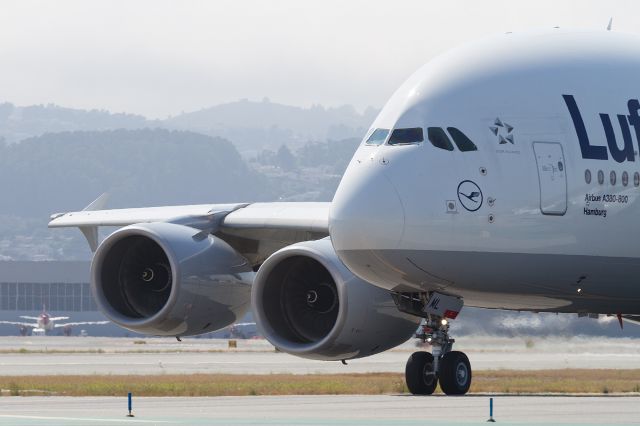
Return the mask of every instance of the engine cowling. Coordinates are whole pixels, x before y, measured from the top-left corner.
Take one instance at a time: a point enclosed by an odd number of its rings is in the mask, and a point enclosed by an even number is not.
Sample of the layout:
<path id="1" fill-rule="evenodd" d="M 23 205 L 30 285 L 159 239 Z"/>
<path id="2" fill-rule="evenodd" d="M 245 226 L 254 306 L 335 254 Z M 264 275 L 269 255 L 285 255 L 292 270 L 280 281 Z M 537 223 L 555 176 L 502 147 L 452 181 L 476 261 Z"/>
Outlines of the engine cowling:
<path id="1" fill-rule="evenodd" d="M 270 256 L 258 270 L 252 294 L 252 303 L 255 319 L 265 338 L 282 351 L 306 358 L 326 360 L 340 360 L 357 358 L 372 355 L 394 347 L 408 340 L 417 329 L 420 318 L 404 314 L 398 310 L 389 292 L 362 280 L 351 273 L 336 255 L 329 239 L 294 244 L 284 248 Z"/>
<path id="2" fill-rule="evenodd" d="M 167 223 L 149 223 L 132 225 L 119 229 L 105 239 L 96 251 L 91 268 L 91 282 L 93 294 L 99 308 L 114 323 L 133 331 L 150 335 L 181 336 L 200 334 L 220 329 L 240 319 L 250 307 L 251 284 L 255 275 L 248 261 L 221 239 L 210 235 L 200 235 L 197 230 L 182 225 Z"/>

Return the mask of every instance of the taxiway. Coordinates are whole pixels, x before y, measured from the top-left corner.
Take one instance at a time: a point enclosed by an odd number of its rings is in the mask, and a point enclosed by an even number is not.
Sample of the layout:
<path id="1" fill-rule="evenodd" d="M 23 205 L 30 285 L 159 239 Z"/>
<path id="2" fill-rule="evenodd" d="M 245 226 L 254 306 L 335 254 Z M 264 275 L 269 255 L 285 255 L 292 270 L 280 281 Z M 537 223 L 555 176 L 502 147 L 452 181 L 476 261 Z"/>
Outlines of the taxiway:
<path id="1" fill-rule="evenodd" d="M 34 425 L 124 424 L 187 425 L 329 425 L 333 426 L 348 425 L 376 426 L 397 425 L 484 425 L 489 416 L 487 396 L 443 397 L 421 397 L 401 395 L 371 396 L 282 396 L 187 398 L 134 398 L 133 411 L 135 417 L 127 418 L 126 398 L 102 397 L 71 398 L 67 397 L 1 397 L 0 424 L 17 426 Z M 564 425 L 605 424 L 610 425 L 637 424 L 640 413 L 640 397 L 584 397 L 494 396 L 495 408 L 494 417 L 501 425 L 534 425 L 545 424 Z"/>
<path id="2" fill-rule="evenodd" d="M 44 337 L 40 338 L 4 338 L 0 344 L 0 375 L 71 375 L 104 374 L 119 375 L 142 374 L 277 374 L 323 374 L 389 372 L 403 373 L 407 357 L 417 349 L 414 343 L 408 343 L 390 351 L 366 358 L 349 361 L 346 366 L 338 362 L 308 360 L 278 352 L 265 340 L 237 340 L 237 349 L 229 349 L 227 340 L 201 339 L 185 339 L 181 342 L 166 338 L 127 339 L 117 338 Z M 455 347 L 467 353 L 475 370 L 507 369 L 532 370 L 576 368 L 640 369 L 640 346 L 635 339 L 547 339 L 527 340 L 519 338 L 479 338 L 465 340 Z"/>

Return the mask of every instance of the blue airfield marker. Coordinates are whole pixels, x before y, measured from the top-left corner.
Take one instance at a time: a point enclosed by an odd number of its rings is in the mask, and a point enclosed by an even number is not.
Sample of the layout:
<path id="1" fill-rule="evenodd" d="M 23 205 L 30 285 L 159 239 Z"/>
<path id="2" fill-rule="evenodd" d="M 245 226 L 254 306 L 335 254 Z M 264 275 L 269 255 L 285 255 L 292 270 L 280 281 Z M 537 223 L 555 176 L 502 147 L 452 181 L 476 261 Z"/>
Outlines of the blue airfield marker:
<path id="1" fill-rule="evenodd" d="M 128 412 L 127 417 L 134 417 L 134 415 L 132 413 L 132 394 L 130 391 L 128 394 Z"/>
<path id="2" fill-rule="evenodd" d="M 490 398 L 489 402 L 490 412 L 490 418 L 486 421 L 489 422 L 496 422 L 494 418 L 493 417 L 493 398 Z"/>

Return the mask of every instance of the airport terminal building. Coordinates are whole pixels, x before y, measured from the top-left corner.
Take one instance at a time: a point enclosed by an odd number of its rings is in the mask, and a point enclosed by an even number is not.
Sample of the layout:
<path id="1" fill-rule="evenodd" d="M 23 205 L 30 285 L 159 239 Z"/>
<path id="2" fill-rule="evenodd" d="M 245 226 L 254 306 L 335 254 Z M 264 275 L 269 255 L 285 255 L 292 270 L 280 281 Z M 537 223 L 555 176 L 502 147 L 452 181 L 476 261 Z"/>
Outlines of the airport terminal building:
<path id="1" fill-rule="evenodd" d="M 42 311 L 44 307 L 50 316 L 66 316 L 69 320 L 61 320 L 56 323 L 91 321 L 103 321 L 108 319 L 98 309 L 91 292 L 90 283 L 90 261 L 0 261 L 0 321 L 35 322 L 34 320 L 21 319 L 20 316 L 28 316 L 37 317 Z M 123 337 L 140 335 L 110 323 L 105 325 L 84 325 L 74 326 L 71 330 L 71 335 L 78 335 L 83 329 L 90 336 L 104 336 Z M 21 331 L 18 325 L 0 324 L 0 335 L 20 335 Z M 206 338 L 228 337 L 230 332 L 224 329 L 201 336 Z M 243 331 L 250 337 L 256 334 L 255 326 Z M 57 328 L 48 335 L 64 335 L 63 328 Z M 250 313 L 242 320 L 246 322 L 253 321 Z"/>
<path id="2" fill-rule="evenodd" d="M 38 316 L 44 308 L 52 316 L 67 316 L 70 318 L 59 322 L 98 321 L 107 319 L 99 312 L 91 294 L 89 279 L 90 262 L 86 261 L 0 261 L 0 320 L 31 322 L 18 318 L 22 315 Z M 122 336 L 135 334 L 110 323 L 106 325 L 82 325 L 73 328 L 72 334 L 77 335 L 84 329 L 89 335 Z M 17 325 L 0 324 L 0 335 L 19 335 L 20 331 Z M 62 328 L 58 328 L 52 334 L 63 334 Z"/>

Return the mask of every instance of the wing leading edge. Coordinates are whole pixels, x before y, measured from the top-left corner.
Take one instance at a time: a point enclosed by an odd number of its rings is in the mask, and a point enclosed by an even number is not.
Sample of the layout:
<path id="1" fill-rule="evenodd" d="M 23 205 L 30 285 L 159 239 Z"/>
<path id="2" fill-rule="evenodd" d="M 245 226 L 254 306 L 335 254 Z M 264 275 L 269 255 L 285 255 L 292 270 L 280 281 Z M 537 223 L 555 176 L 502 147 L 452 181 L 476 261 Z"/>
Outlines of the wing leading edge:
<path id="1" fill-rule="evenodd" d="M 49 228 L 77 227 L 83 232 L 92 250 L 96 250 L 98 245 L 97 230 L 99 226 L 111 226 L 120 227 L 138 223 L 169 222 L 194 227 L 194 233 L 206 230 L 224 240 L 249 259 L 253 264 L 258 264 L 275 251 L 287 245 L 302 241 L 321 238 L 328 236 L 328 219 L 330 206 L 330 202 L 272 202 L 274 203 L 230 204 L 212 204 L 101 210 L 86 209 L 81 211 L 53 214 L 49 223 Z"/>

